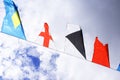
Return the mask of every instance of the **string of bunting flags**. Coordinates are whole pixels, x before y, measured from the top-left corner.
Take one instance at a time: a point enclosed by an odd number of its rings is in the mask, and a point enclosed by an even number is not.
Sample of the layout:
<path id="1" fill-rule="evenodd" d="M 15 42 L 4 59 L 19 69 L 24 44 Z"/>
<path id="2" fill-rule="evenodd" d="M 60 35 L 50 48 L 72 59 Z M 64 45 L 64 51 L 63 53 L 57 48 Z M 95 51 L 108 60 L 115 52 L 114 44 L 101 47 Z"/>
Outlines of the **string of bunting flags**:
<path id="1" fill-rule="evenodd" d="M 15 3 L 11 0 L 6 0 L 2 1 L 4 2 L 6 14 L 3 21 L 2 26 L 1 32 L 24 40 L 27 40 L 27 36 L 25 36 L 25 34 L 22 24 L 22 22 L 19 15 L 18 8 Z M 86 60 L 87 60 L 85 49 L 84 42 L 83 33 L 81 27 L 78 25 L 70 25 L 66 26 L 68 27 L 68 32 L 65 37 L 66 41 L 65 42 L 66 45 L 65 46 L 64 52 L 69 54 L 73 56 L 76 56 L 81 57 Z M 110 66 L 110 60 L 109 58 L 110 54 L 109 56 L 108 44 L 101 44 L 103 43 L 99 41 L 98 37 L 96 37 L 94 44 L 94 51 L 93 56 L 91 62 L 102 65 L 103 66 L 113 69 Z M 39 42 L 45 47 L 53 49 L 52 48 L 51 46 L 50 48 L 51 41 L 52 43 L 54 39 L 53 38 L 49 31 L 50 26 L 49 26 L 47 22 L 45 22 L 44 25 L 44 31 L 41 32 L 37 35 L 41 38 L 42 38 Z M 117 70 L 116 68 L 117 71 L 120 71 L 120 63 Z"/>

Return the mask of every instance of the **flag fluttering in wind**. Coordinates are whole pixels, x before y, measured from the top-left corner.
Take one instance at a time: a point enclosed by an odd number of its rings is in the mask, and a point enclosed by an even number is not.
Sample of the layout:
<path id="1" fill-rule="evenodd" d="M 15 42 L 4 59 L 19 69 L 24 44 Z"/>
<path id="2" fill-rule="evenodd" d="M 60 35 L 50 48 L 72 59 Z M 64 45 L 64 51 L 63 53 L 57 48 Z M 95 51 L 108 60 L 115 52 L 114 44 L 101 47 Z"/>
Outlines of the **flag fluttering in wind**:
<path id="1" fill-rule="evenodd" d="M 49 27 L 47 23 L 44 23 L 44 26 L 45 32 L 42 32 L 38 35 L 41 36 L 44 38 L 43 46 L 45 47 L 49 47 L 50 40 L 53 40 L 52 37 L 49 32 Z"/>
<path id="2" fill-rule="evenodd" d="M 70 51 L 69 53 L 72 53 L 72 50 L 74 50 L 73 52 L 73 56 L 76 52 L 74 52 L 76 50 L 78 51 L 79 54 L 78 55 L 80 55 L 81 54 L 86 59 L 85 48 L 84 48 L 84 40 L 83 40 L 83 34 L 82 34 L 82 30 L 79 25 L 72 25 L 72 24 L 68 24 L 67 28 L 68 28 L 68 32 L 66 37 L 69 40 L 70 43 L 72 43 L 73 46 L 75 47 L 71 49 L 69 49 L 70 46 L 69 45 L 65 45 L 68 46 L 68 50 L 67 51 Z M 74 48 L 76 48 L 74 49 Z M 66 51 L 65 52 L 66 52 Z"/>
<path id="3" fill-rule="evenodd" d="M 120 71 L 120 63 L 119 66 L 118 65 L 117 71 Z"/>
<path id="4" fill-rule="evenodd" d="M 108 44 L 103 45 L 98 39 L 98 38 L 97 36 L 94 44 L 94 51 L 93 55 L 92 62 L 105 66 L 110 68 L 109 54 L 108 49 Z"/>
<path id="5" fill-rule="evenodd" d="M 12 36 L 18 37 L 18 38 L 26 40 L 26 39 L 23 28 L 20 18 L 17 7 L 13 1 L 11 0 L 4 0 L 4 3 L 6 12 L 6 16 L 4 18 L 1 31 L 2 32 Z"/>

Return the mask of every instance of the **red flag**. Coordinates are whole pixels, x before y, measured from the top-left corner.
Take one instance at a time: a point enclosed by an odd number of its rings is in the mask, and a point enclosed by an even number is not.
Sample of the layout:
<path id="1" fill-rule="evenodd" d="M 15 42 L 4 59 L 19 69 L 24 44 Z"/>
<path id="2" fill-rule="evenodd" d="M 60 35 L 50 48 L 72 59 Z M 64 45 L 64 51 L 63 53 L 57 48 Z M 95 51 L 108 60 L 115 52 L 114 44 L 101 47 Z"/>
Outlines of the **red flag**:
<path id="1" fill-rule="evenodd" d="M 94 52 L 92 60 L 92 62 L 105 66 L 110 68 L 109 55 L 108 48 L 108 44 L 103 45 L 98 39 L 97 36 L 94 44 Z"/>
<path id="2" fill-rule="evenodd" d="M 44 23 L 45 32 L 41 32 L 39 35 L 39 36 L 43 36 L 44 38 L 43 46 L 48 47 L 49 47 L 49 41 L 52 40 L 52 37 L 49 32 L 49 27 L 47 23 Z"/>

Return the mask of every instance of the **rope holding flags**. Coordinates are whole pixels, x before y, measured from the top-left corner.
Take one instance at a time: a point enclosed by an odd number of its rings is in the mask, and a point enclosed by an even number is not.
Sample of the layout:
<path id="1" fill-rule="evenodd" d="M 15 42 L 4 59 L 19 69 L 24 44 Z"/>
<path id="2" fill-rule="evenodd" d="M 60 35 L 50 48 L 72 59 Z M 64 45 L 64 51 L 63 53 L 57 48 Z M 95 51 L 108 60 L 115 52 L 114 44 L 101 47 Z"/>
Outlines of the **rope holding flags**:
<path id="1" fill-rule="evenodd" d="M 17 7 L 13 1 L 11 0 L 3 0 L 5 7 L 6 12 L 6 16 L 4 18 L 1 31 L 2 32 L 12 36 L 14 36 L 18 38 L 26 40 L 26 38 L 22 24 L 21 20 L 20 19 L 19 13 Z M 109 54 L 108 49 L 108 44 L 103 45 L 98 39 L 97 37 L 94 45 L 94 51 L 92 61 L 93 62 L 107 67 L 110 68 Z M 86 55 L 85 50 L 83 36 L 82 30 L 80 27 L 78 30 L 70 33 L 65 36 L 65 39 L 66 37 L 69 41 L 75 48 L 82 56 L 86 59 Z M 46 23 L 44 23 L 44 28 L 45 30 L 41 32 L 40 32 L 39 36 L 44 38 L 43 42 L 43 46 L 49 48 L 50 44 L 50 41 L 53 41 L 53 36 L 50 35 L 49 29 L 49 25 Z M 120 65 L 119 65 L 117 70 L 120 71 Z M 74 52 L 73 55 L 75 54 Z"/>

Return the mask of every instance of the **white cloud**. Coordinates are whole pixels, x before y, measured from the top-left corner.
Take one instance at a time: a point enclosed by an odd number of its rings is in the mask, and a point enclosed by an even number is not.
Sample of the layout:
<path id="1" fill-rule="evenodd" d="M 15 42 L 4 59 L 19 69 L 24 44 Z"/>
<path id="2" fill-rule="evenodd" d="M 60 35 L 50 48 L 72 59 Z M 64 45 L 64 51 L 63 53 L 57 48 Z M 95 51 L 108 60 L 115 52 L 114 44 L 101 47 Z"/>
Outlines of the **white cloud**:
<path id="1" fill-rule="evenodd" d="M 120 61 L 119 60 L 120 55 L 115 53 L 119 53 L 119 49 L 116 48 L 119 48 L 118 42 L 119 38 L 117 38 L 118 36 L 114 37 L 118 39 L 117 40 L 113 39 L 114 35 L 111 36 L 110 32 L 105 29 L 109 28 L 112 29 L 114 28 L 106 27 L 111 22 L 112 24 L 112 20 L 110 20 L 107 22 L 108 19 L 112 19 L 111 18 L 107 18 L 111 16 L 107 16 L 108 12 L 112 12 L 113 9 L 113 11 L 117 8 L 109 7 L 113 4 L 111 3 L 105 4 L 109 1 L 104 2 L 106 3 L 96 0 L 98 1 L 91 0 L 93 1 L 84 0 L 86 1 L 80 0 L 39 0 L 28 0 L 30 1 L 22 0 L 15 0 L 15 1 L 18 6 L 21 18 L 24 28 L 26 36 L 28 40 L 34 42 L 38 36 L 43 27 L 44 22 L 48 22 L 50 28 L 50 32 L 54 37 L 55 41 L 55 45 L 59 47 L 58 48 L 59 50 L 63 50 L 64 42 L 65 41 L 63 36 L 65 36 L 66 30 L 66 26 L 68 23 L 81 25 L 81 26 L 83 30 L 84 39 L 87 57 L 89 61 L 92 59 L 93 50 L 93 46 L 94 40 L 96 36 L 100 37 L 101 40 L 106 43 L 106 42 L 110 42 L 107 44 L 110 44 L 110 51 L 111 67 L 115 69 L 116 69 Z M 4 13 L 3 2 L 0 0 L 0 9 L 0 27 L 2 24 L 3 17 L 6 15 Z M 114 13 L 110 14 L 108 15 L 112 15 L 113 14 L 113 18 L 115 17 L 114 14 Z M 113 20 L 117 20 L 118 19 L 113 19 Z M 102 3 L 104 4 L 102 7 Z M 115 24 L 118 26 L 120 25 Z M 103 14 L 104 12 L 105 14 L 105 15 Z M 113 24 L 114 26 L 114 21 Z"/>

